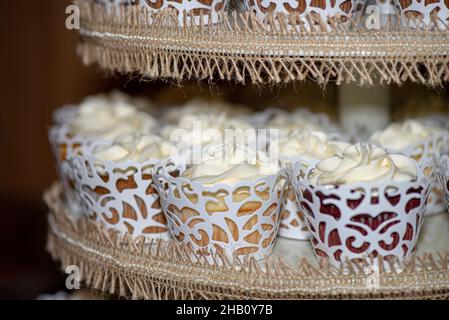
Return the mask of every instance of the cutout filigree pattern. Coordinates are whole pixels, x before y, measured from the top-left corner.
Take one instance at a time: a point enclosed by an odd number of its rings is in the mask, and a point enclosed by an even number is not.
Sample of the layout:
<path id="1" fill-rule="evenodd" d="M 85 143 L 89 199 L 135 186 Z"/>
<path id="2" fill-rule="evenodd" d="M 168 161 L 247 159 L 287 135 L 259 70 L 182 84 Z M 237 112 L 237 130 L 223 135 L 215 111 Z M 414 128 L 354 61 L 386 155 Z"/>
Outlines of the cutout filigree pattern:
<path id="1" fill-rule="evenodd" d="M 111 161 L 100 161 L 91 156 L 76 156 L 71 158 L 69 162 L 74 174 L 76 189 L 80 196 L 85 210 L 89 216 L 104 224 L 106 228 L 129 234 L 134 238 L 141 236 L 152 238 L 171 239 L 165 217 L 162 212 L 159 200 L 159 196 L 154 187 L 152 171 L 158 160 L 149 160 L 142 163 L 131 161 L 120 163 L 115 163 Z M 94 143 L 89 149 L 94 148 L 101 143 Z M 89 150 L 83 154 L 91 154 Z"/>
<path id="2" fill-rule="evenodd" d="M 308 25 L 307 16 L 316 17 L 325 22 L 329 17 L 351 18 L 357 6 L 357 1 L 351 0 L 336 0 L 332 1 L 320 0 L 245 0 L 249 9 L 254 12 L 259 19 L 264 19 L 268 13 L 298 14 L 305 24 Z"/>
<path id="3" fill-rule="evenodd" d="M 281 220 L 279 232 L 279 236 L 286 238 L 300 240 L 309 240 L 309 234 L 303 211 L 299 207 L 296 195 L 292 187 L 290 185 L 286 192 L 283 208 L 281 214 Z"/>
<path id="4" fill-rule="evenodd" d="M 445 200 L 448 210 L 449 208 L 449 156 L 445 155 L 442 156 L 436 159 L 436 166 L 438 167 L 437 174 L 436 176 L 439 183 L 442 191 L 443 191 L 443 196 Z"/>
<path id="5" fill-rule="evenodd" d="M 224 12 L 230 0 L 96 0 L 96 2 L 107 5 L 122 6 L 139 6 L 151 12 L 155 12 L 167 9 L 175 10 L 174 11 L 178 17 L 178 21 L 180 25 L 184 24 L 183 12 L 185 12 L 187 21 L 193 16 L 195 23 L 209 23 L 209 17 L 212 23 L 216 23 L 218 20 L 218 15 L 220 12 Z"/>
<path id="6" fill-rule="evenodd" d="M 442 26 L 447 25 L 449 21 L 449 1 L 445 0 L 398 0 L 397 2 L 402 13 L 406 18 L 411 19 L 422 19 L 426 25 L 430 23 L 433 18 L 439 20 L 439 25 Z"/>
<path id="7" fill-rule="evenodd" d="M 80 136 L 73 134 L 68 126 L 63 123 L 66 116 L 73 111 L 69 108 L 64 108 L 55 114 L 55 122 L 60 124 L 50 129 L 49 134 L 49 139 L 54 156 L 56 160 L 56 169 L 64 190 L 64 196 L 67 203 L 73 216 L 77 218 L 83 214 L 81 200 L 75 189 L 75 181 L 72 168 L 67 160 L 73 155 L 74 150 L 85 147 L 89 144 L 88 140 Z"/>
<path id="8" fill-rule="evenodd" d="M 205 186 L 182 177 L 174 177 L 167 173 L 174 170 L 175 165 L 169 161 L 155 168 L 154 181 L 160 196 L 162 206 L 172 233 L 177 242 L 186 244 L 192 248 L 195 252 L 208 258 L 215 253 L 219 253 L 231 258 L 235 256 L 255 257 L 257 259 L 271 255 L 279 228 L 281 207 L 284 195 L 284 188 L 286 177 L 284 169 L 279 174 L 254 181 L 243 181 L 233 186 L 222 184 L 211 186 Z"/>
<path id="9" fill-rule="evenodd" d="M 433 158 L 448 153 L 449 141 L 449 132 L 446 130 L 432 135 L 431 139 L 423 140 L 414 146 L 398 151 L 415 159 L 423 170 L 424 174 L 428 176 L 432 183 L 432 188 L 428 200 L 426 208 L 426 215 L 438 214 L 444 211 L 445 207 L 443 196 L 443 190 L 437 180 L 435 175 L 436 171 L 434 165 L 435 163 Z M 399 150 L 390 150 L 394 152 Z"/>
<path id="10" fill-rule="evenodd" d="M 431 181 L 421 173 L 416 182 L 390 182 L 372 186 L 361 184 L 331 188 L 323 186 L 312 186 L 307 178 L 310 169 L 306 169 L 298 162 L 292 170 L 292 183 L 304 212 L 311 236 L 311 240 L 317 256 L 329 258 L 331 263 L 338 266 L 347 259 L 356 261 L 364 257 L 373 256 L 393 257 L 401 259 L 408 258 L 415 251 L 418 236 L 422 226 L 427 197 L 430 191 Z"/>

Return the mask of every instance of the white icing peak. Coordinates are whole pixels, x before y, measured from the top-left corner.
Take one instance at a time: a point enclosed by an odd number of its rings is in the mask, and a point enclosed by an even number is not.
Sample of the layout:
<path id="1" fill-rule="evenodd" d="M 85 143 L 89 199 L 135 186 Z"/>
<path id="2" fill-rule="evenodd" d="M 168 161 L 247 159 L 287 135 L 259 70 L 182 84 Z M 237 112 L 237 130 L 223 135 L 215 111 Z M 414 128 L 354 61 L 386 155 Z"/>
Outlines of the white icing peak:
<path id="1" fill-rule="evenodd" d="M 168 123 L 177 125 L 185 116 L 192 115 L 215 115 L 223 113 L 230 117 L 245 115 L 249 114 L 250 112 L 248 108 L 244 106 L 231 104 L 219 100 L 209 101 L 201 99 L 193 99 L 183 106 L 170 109 L 164 114 L 164 120 Z"/>
<path id="2" fill-rule="evenodd" d="M 130 98 L 122 94 L 114 93 L 108 96 L 99 95 L 87 98 L 78 108 L 78 113 L 71 122 L 70 126 L 74 133 L 89 138 L 97 138 L 107 140 L 112 140 L 117 137 L 124 134 L 135 133 L 143 134 L 150 133 L 156 125 L 156 122 L 152 116 L 139 110 Z"/>
<path id="3" fill-rule="evenodd" d="M 183 176 L 194 181 L 207 185 L 212 185 L 222 183 L 231 185 L 243 180 L 256 180 L 262 177 L 277 174 L 280 170 L 279 164 L 275 161 L 270 160 L 265 153 L 258 151 L 242 145 L 234 145 L 212 144 L 203 149 L 201 156 L 198 162 L 183 173 Z"/>
<path id="4" fill-rule="evenodd" d="M 342 155 L 338 155 L 322 160 L 310 174 L 310 179 L 313 185 L 336 185 L 360 183 L 377 183 L 387 181 L 411 181 L 417 179 L 417 168 L 415 162 L 410 158 L 404 155 L 395 153 L 389 153 L 381 147 L 369 144 L 355 144 L 345 149 Z"/>
<path id="5" fill-rule="evenodd" d="M 293 132 L 298 132 L 306 130 L 312 130 L 323 131 L 331 127 L 332 131 L 334 129 L 330 122 L 328 118 L 323 117 L 323 115 L 314 114 L 310 112 L 306 109 L 301 109 L 297 111 L 289 113 L 290 112 L 280 112 L 276 113 L 274 117 L 273 116 L 266 126 L 269 128 L 278 129 L 278 133 L 280 137 L 285 137 L 289 135 Z M 324 122 L 326 127 L 323 127 Z"/>
<path id="6" fill-rule="evenodd" d="M 160 137 L 153 135 L 140 135 L 129 134 L 118 137 L 109 145 L 102 145 L 93 149 L 93 156 L 99 160 L 110 160 L 118 163 L 130 160 L 138 162 L 143 162 L 147 160 L 161 160 L 169 157 L 171 149 L 171 145 L 164 141 Z"/>
<path id="7" fill-rule="evenodd" d="M 437 133 L 442 130 L 438 128 L 433 128 L 415 120 L 408 120 L 400 123 L 393 123 L 383 130 L 375 133 L 371 136 L 371 141 L 384 147 L 394 150 L 403 150 L 411 146 L 415 146 L 424 140 L 432 137 L 432 135 Z"/>
<path id="8" fill-rule="evenodd" d="M 306 130 L 298 132 L 296 131 L 291 132 L 287 137 L 280 137 L 278 142 L 279 154 L 281 158 L 286 158 L 290 159 L 300 157 L 309 160 L 321 160 L 337 154 L 342 154 L 343 150 L 349 146 L 348 143 L 341 141 L 334 141 L 330 140 L 327 134 L 321 131 L 313 130 Z"/>
<path id="9" fill-rule="evenodd" d="M 173 144 L 194 145 L 204 146 L 213 142 L 216 143 L 220 143 L 224 141 L 225 137 L 226 129 L 237 130 L 242 130 L 242 133 L 249 129 L 255 134 L 255 131 L 251 125 L 242 119 L 234 118 L 230 118 L 224 113 L 220 113 L 218 114 L 203 114 L 195 115 L 189 114 L 182 117 L 177 126 L 168 126 L 162 131 L 162 135 L 165 139 L 170 140 Z"/>

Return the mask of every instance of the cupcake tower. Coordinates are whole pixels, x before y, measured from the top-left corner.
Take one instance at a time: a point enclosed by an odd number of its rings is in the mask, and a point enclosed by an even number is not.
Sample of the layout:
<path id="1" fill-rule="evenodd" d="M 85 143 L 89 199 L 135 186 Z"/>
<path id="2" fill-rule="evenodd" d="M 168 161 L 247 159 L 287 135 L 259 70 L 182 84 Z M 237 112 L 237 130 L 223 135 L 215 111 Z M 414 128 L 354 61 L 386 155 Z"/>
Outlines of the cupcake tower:
<path id="1" fill-rule="evenodd" d="M 173 240 L 190 249 L 193 255 L 214 263 L 216 255 L 229 258 L 253 257 L 259 259 L 271 254 L 278 236 L 311 242 L 318 257 L 327 257 L 335 266 L 345 261 L 377 256 L 407 258 L 414 252 L 425 213 L 434 213 L 448 191 L 447 164 L 447 128 L 431 119 L 418 119 L 395 124 L 373 135 L 369 142 L 359 142 L 347 136 L 325 116 L 302 110 L 291 113 L 271 109 L 260 113 L 253 113 L 244 106 L 236 107 L 223 103 L 194 100 L 183 106 L 172 108 L 157 116 L 149 103 L 115 92 L 108 95 L 89 97 L 78 106 L 62 108 L 55 113 L 53 126 L 49 133 L 66 202 L 74 219 L 93 219 L 109 230 L 138 239 L 143 238 Z"/>

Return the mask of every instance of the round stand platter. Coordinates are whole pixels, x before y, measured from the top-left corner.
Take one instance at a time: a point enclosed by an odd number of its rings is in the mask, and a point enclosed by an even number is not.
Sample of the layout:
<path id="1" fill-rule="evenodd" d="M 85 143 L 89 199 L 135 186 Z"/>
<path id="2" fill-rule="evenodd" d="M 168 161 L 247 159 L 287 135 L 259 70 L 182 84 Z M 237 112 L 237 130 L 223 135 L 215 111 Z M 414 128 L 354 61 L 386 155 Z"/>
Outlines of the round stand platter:
<path id="1" fill-rule="evenodd" d="M 366 268 L 363 264 L 347 263 L 343 269 L 332 268 L 324 260 L 318 263 L 308 242 L 278 238 L 274 254 L 262 261 L 217 259 L 216 263 L 211 265 L 188 250 L 171 242 L 143 239 L 132 240 L 112 232 L 105 231 L 102 226 L 87 218 L 73 219 L 63 203 L 60 185 L 56 184 L 45 193 L 44 197 L 49 209 L 49 230 L 47 248 L 55 260 L 59 261 L 63 270 L 69 265 L 79 266 L 81 279 L 86 286 L 106 293 L 134 299 L 331 299 L 336 298 L 359 299 L 449 299 L 449 216 L 446 212 L 426 219 L 415 257 L 411 260 L 401 264 L 378 257 L 376 268 Z"/>

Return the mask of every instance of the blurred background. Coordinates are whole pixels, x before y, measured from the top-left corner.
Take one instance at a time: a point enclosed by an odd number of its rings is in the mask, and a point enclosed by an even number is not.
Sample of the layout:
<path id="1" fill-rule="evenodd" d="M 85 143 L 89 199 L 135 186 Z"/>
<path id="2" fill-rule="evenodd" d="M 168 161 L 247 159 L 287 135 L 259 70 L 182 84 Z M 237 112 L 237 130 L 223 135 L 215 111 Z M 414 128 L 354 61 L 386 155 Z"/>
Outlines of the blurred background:
<path id="1" fill-rule="evenodd" d="M 337 118 L 338 90 L 333 85 L 323 88 L 310 84 L 306 85 L 300 84 L 271 88 L 265 87 L 239 86 L 227 83 L 187 83 L 181 86 L 160 82 L 151 82 L 123 77 L 102 75 L 95 67 L 84 67 L 76 54 L 77 32 L 65 29 L 65 8 L 72 2 L 68 0 L 48 0 L 44 1 L 25 0 L 21 1 L 0 1 L 0 75 L 0 147 L 0 207 L 2 231 L 0 235 L 0 299 L 33 299 L 40 294 L 63 290 L 65 280 L 63 274 L 45 251 L 46 231 L 46 208 L 42 200 L 42 194 L 56 178 L 53 159 L 47 139 L 47 131 L 51 123 L 52 112 L 57 108 L 66 104 L 78 102 L 87 95 L 118 88 L 130 93 L 148 96 L 163 107 L 184 102 L 190 98 L 200 95 L 206 98 L 218 96 L 223 99 L 246 104 L 258 109 L 272 106 L 292 109 L 298 106 L 306 106 L 316 111 L 328 112 L 333 118 Z M 438 90 L 409 85 L 400 88 L 392 87 L 391 115 L 394 120 L 410 115 L 421 115 L 433 112 L 448 112 L 448 93 L 442 88 Z M 372 93 L 377 93 L 374 87 Z"/>

